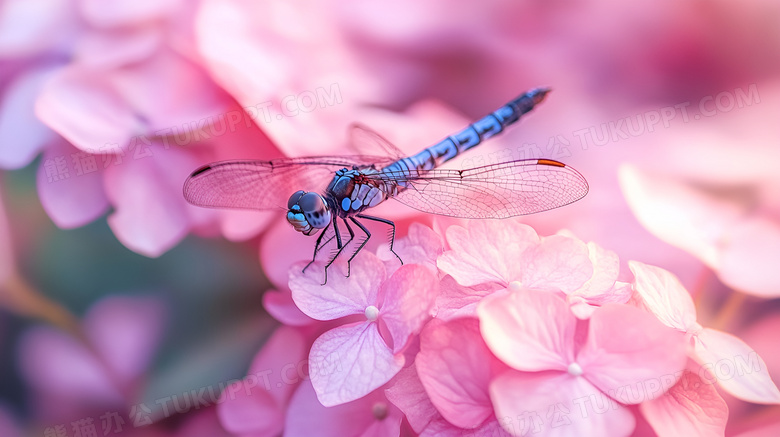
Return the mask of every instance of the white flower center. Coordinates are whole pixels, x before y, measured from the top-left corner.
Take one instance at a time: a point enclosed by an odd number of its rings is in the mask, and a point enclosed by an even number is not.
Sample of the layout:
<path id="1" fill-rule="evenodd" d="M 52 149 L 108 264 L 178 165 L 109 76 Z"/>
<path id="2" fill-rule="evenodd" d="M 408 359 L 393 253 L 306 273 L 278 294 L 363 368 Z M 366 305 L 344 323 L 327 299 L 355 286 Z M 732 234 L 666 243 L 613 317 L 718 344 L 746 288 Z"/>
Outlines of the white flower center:
<path id="1" fill-rule="evenodd" d="M 509 284 L 508 288 L 513 292 L 521 290 L 523 287 L 521 282 L 519 281 L 513 281 Z"/>
<path id="2" fill-rule="evenodd" d="M 370 321 L 376 321 L 379 315 L 379 310 L 376 306 L 372 305 L 368 306 L 365 310 L 365 314 L 366 318 Z"/>
<path id="3" fill-rule="evenodd" d="M 577 377 L 582 375 L 583 373 L 583 369 L 578 363 L 574 362 L 569 365 L 567 370 L 570 375 Z"/>

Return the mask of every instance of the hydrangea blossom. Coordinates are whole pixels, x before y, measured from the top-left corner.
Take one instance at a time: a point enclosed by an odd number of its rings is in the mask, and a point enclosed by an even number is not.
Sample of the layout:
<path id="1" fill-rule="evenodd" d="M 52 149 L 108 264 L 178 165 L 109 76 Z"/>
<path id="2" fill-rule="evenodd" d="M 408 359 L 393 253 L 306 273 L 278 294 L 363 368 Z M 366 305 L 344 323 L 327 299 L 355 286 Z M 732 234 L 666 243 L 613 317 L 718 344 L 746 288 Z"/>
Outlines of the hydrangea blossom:
<path id="1" fill-rule="evenodd" d="M 95 1 L 52 0 L 10 1 L 0 3 L 0 54 L 7 77 L 0 76 L 0 89 L 5 93 L 0 108 L 0 168 L 16 168 L 27 165 L 38 153 L 44 154 L 36 179 L 43 208 L 59 227 L 74 228 L 90 222 L 114 207 L 108 222 L 117 237 L 126 247 L 148 256 L 159 256 L 192 231 L 224 234 L 235 239 L 249 238 L 263 228 L 266 222 L 255 213 L 203 211 L 186 204 L 181 195 L 181 183 L 193 169 L 206 162 L 221 158 L 245 158 L 280 155 L 245 112 L 199 67 L 193 43 L 187 42 L 191 16 L 187 13 L 188 2 L 120 1 L 108 8 Z"/>
<path id="2" fill-rule="evenodd" d="M 305 263 L 294 264 L 289 273 L 289 294 L 284 288 L 265 297 L 266 307 L 282 321 L 310 333 L 312 342 L 307 355 L 310 380 L 299 385 L 291 398 L 287 386 L 283 402 L 266 402 L 272 392 L 221 405 L 224 426 L 248 436 L 259 427 L 251 412 L 263 418 L 272 413 L 276 431 L 285 415 L 284 435 L 303 435 L 321 427 L 326 432 L 399 436 L 399 429 L 412 435 L 632 435 L 639 413 L 661 437 L 695 430 L 702 435 L 723 435 L 729 410 L 697 357 L 720 349 L 695 337 L 705 332 L 696 325 L 692 302 L 676 280 L 663 270 L 630 261 L 634 279 L 622 283 L 616 254 L 563 232 L 546 238 L 515 220 L 446 225 L 440 220 L 434 229 L 415 223 L 406 234 L 395 247 L 406 263 L 401 267 L 386 247 L 378 249 L 379 257 L 365 249 L 353 260 L 349 278 L 345 261 L 338 261 L 330 268 L 326 285 L 320 260 L 302 274 Z M 740 382 L 742 392 L 753 390 L 751 401 L 774 402 L 775 388 L 764 371 Z M 282 344 L 274 339 L 257 356 L 280 361 Z M 724 350 L 734 350 L 736 342 L 728 341 Z M 291 335 L 285 326 L 278 336 Z"/>

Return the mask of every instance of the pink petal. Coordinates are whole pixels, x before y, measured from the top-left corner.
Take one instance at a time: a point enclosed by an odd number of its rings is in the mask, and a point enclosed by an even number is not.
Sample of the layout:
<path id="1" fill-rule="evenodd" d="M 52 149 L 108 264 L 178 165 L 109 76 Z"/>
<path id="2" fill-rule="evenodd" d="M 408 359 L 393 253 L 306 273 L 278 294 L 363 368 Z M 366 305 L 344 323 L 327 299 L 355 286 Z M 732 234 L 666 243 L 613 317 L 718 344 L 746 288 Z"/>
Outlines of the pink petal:
<path id="1" fill-rule="evenodd" d="M 294 230 L 281 214 L 270 213 L 271 216 L 268 229 L 263 236 L 259 251 L 259 255 L 262 267 L 266 275 L 277 288 L 287 288 L 292 270 L 294 264 L 304 261 L 308 263 L 311 259 L 316 237 L 306 236 Z M 333 276 L 341 274 L 338 269 L 331 269 L 328 276 Z M 279 251 L 277 247 L 286 247 L 290 250 Z M 319 279 L 319 285 L 324 281 L 324 276 Z M 307 271 L 316 268 L 313 264 Z M 305 263 L 301 268 L 297 268 L 299 274 Z M 338 265 L 337 261 L 334 266 Z"/>
<path id="2" fill-rule="evenodd" d="M 635 261 L 629 261 L 629 267 L 635 277 L 634 288 L 640 296 L 645 306 L 664 324 L 671 327 L 684 332 L 698 329 L 696 310 L 691 296 L 676 277 L 671 273 L 658 267 L 648 265 Z"/>
<path id="3" fill-rule="evenodd" d="M 447 421 L 461 428 L 475 428 L 494 414 L 488 391 L 490 381 L 498 364 L 480 335 L 479 321 L 475 319 L 463 318 L 445 323 L 435 320 L 427 324 L 421 335 L 420 351 L 415 362 L 420 379 L 436 408 Z"/>
<path id="4" fill-rule="evenodd" d="M 142 131 L 142 123 L 131 106 L 105 81 L 105 77 L 73 66 L 60 70 L 43 88 L 36 103 L 36 114 L 43 122 L 81 150 L 92 153 L 110 153 L 126 147 L 130 138 Z"/>
<path id="5" fill-rule="evenodd" d="M 0 3 L 0 57 L 11 58 L 30 56 L 61 46 L 67 46 L 71 41 L 77 19 L 71 0 L 8 0 Z"/>
<path id="6" fill-rule="evenodd" d="M 175 437 L 229 437 L 232 435 L 221 426 L 215 407 L 211 407 L 199 412 L 191 413 L 184 424 L 176 430 Z"/>
<path id="7" fill-rule="evenodd" d="M 507 294 L 496 294 L 486 297 L 479 306 L 477 312 L 479 316 L 481 332 L 490 350 L 502 361 L 518 370 L 534 371 L 555 369 L 566 370 L 574 358 L 574 336 L 577 320 L 570 312 L 567 304 L 553 292 L 514 288 Z"/>
<path id="8" fill-rule="evenodd" d="M 19 357 L 22 374 L 29 385 L 48 395 L 67 396 L 76 403 L 84 401 L 95 402 L 100 401 L 107 404 L 123 402 L 123 398 L 104 366 L 87 348 L 71 337 L 61 332 L 48 328 L 36 327 L 27 331 L 21 339 Z"/>
<path id="9" fill-rule="evenodd" d="M 279 291 L 273 290 L 267 290 L 263 295 L 263 306 L 269 314 L 277 320 L 286 325 L 293 326 L 304 326 L 312 323 L 315 321 L 303 313 L 295 304 L 292 298 L 292 293 L 288 290 Z"/>
<path id="10" fill-rule="evenodd" d="M 651 401 L 640 404 L 640 410 L 653 427 L 659 436 L 683 436 L 715 437 L 724 435 L 729 412 L 726 403 L 720 396 L 714 386 L 701 380 L 695 373 L 685 371 L 680 379 L 666 394 Z"/>
<path id="11" fill-rule="evenodd" d="M 667 243 L 691 253 L 713 268 L 718 265 L 719 240 L 738 219 L 743 212 L 739 206 L 714 199 L 687 185 L 664 176 L 646 173 L 632 166 L 625 165 L 620 168 L 619 174 L 621 187 L 630 207 L 642 225 L 652 233 Z"/>
<path id="12" fill-rule="evenodd" d="M 389 388 L 385 389 L 385 394 L 388 400 L 401 410 L 415 432 L 420 433 L 429 426 L 433 422 L 443 420 L 437 409 L 431 401 L 422 383 L 419 379 L 416 364 L 403 369 L 397 374 Z"/>
<path id="13" fill-rule="evenodd" d="M 441 237 L 430 228 L 419 223 L 415 222 L 410 225 L 407 235 L 403 238 L 395 240 L 394 250 L 401 258 L 405 264 L 420 264 L 428 266 L 435 272 L 437 272 L 436 261 L 438 256 L 442 253 L 443 247 L 443 242 Z M 391 253 L 388 245 L 381 245 L 377 251 L 377 256 L 388 264 L 388 269 L 393 268 L 397 268 L 399 263 L 395 255 Z"/>
<path id="14" fill-rule="evenodd" d="M 374 435 L 385 437 L 397 437 L 400 432 L 401 415 L 395 407 L 386 400 L 382 390 L 377 390 L 360 399 L 339 405 L 328 407 L 323 406 L 319 401 L 312 384 L 304 381 L 293 396 L 288 412 L 284 435 L 288 437 L 304 437 L 315 436 L 330 437 L 359 436 L 376 429 L 377 423 L 388 422 L 382 432 Z M 375 411 L 384 407 L 388 411 L 384 420 L 379 420 L 375 415 Z"/>
<path id="15" fill-rule="evenodd" d="M 218 407 L 218 412 L 222 425 L 232 433 L 249 434 L 256 436 L 274 436 L 280 433 L 284 425 L 286 405 L 299 383 L 306 379 L 306 346 L 303 336 L 296 329 L 282 326 L 273 334 L 254 359 L 247 376 L 243 381 L 231 385 L 222 393 Z"/>
<path id="16" fill-rule="evenodd" d="M 284 326 L 280 326 L 269 339 L 253 360 L 248 373 L 248 377 L 256 376 L 257 389 L 252 388 L 252 392 L 259 391 L 265 391 L 280 405 L 286 404 L 298 383 L 308 378 L 307 364 L 307 354 L 310 342 L 299 329 Z"/>
<path id="17" fill-rule="evenodd" d="M 607 291 L 597 295 L 584 296 L 576 292 L 567 296 L 567 300 L 571 306 L 570 308 L 577 318 L 584 320 L 590 318 L 594 311 L 605 304 L 610 303 L 627 303 L 633 298 L 633 292 L 631 284 L 616 281 L 613 287 Z"/>
<path id="18" fill-rule="evenodd" d="M 375 323 L 364 322 L 344 325 L 333 329 L 320 336 L 312 346 L 309 357 L 311 380 L 321 403 L 326 406 L 333 406 L 359 399 L 387 382 L 403 367 L 404 361 L 403 355 L 394 355 L 381 337 Z"/>
<path id="19" fill-rule="evenodd" d="M 356 120 L 356 105 L 360 105 L 376 93 L 370 86 L 371 76 L 358 74 L 363 68 L 342 45 L 343 30 L 332 27 L 329 20 L 323 20 L 316 11 L 328 13 L 327 5 L 310 5 L 306 14 L 272 3 L 257 3 L 238 1 L 204 1 L 201 7 L 197 22 L 197 33 L 200 53 L 209 67 L 211 75 L 243 105 L 253 107 L 256 120 L 276 143 L 282 145 L 289 156 L 302 156 L 328 153 L 327 148 L 339 148 L 342 154 L 347 125 Z M 295 111 L 288 111 L 283 103 L 303 92 L 319 93 L 326 97 L 322 102 L 333 102 L 309 111 L 303 111 L 292 105 Z M 291 13 L 297 17 L 294 28 L 281 24 Z M 347 99 L 347 95 L 360 96 L 360 99 Z M 318 138 L 317 144 L 311 143 L 310 138 Z M 273 70 L 264 67 L 274 65 Z"/>
<path id="20" fill-rule="evenodd" d="M 111 164 L 105 171 L 106 191 L 110 200 L 115 206 L 115 211 L 108 219 L 109 224 L 118 239 L 130 249 L 147 256 L 156 257 L 168 250 L 180 241 L 188 232 L 192 224 L 192 218 L 199 214 L 208 214 L 213 212 L 200 210 L 186 203 L 181 194 L 182 182 L 193 168 L 197 167 L 195 161 L 182 150 L 171 148 L 167 151 L 161 147 L 150 147 L 153 156 L 138 158 L 133 154 L 124 154 L 121 163 Z"/>
<path id="21" fill-rule="evenodd" d="M 767 366 L 760 356 L 744 342 L 738 338 L 727 333 L 706 328 L 697 335 L 694 347 L 695 359 L 707 371 L 698 373 L 709 383 L 717 382 L 725 391 L 745 401 L 763 404 L 780 404 L 780 392 L 768 373 Z"/>
<path id="22" fill-rule="evenodd" d="M 364 251 L 352 261 L 350 278 L 346 277 L 346 261 L 336 262 L 329 269 L 327 283 L 323 285 L 324 273 L 323 264 L 319 262 L 311 265 L 304 274 L 300 272 L 307 263 L 297 264 L 291 268 L 289 286 L 292 292 L 292 297 L 298 307 L 308 316 L 317 320 L 331 320 L 354 314 L 364 314 L 368 306 L 378 305 L 377 298 L 379 289 L 386 276 L 384 264 L 374 255 Z"/>
<path id="23" fill-rule="evenodd" d="M 438 280 L 430 270 L 420 265 L 410 264 L 401 267 L 386 281 L 382 285 L 383 302 L 380 307 L 380 317 L 385 323 L 392 337 L 393 343 L 393 352 L 397 353 L 402 350 L 411 336 L 418 333 L 429 317 L 438 292 Z"/>
<path id="24" fill-rule="evenodd" d="M 593 265 L 590 260 L 587 245 L 579 240 L 558 235 L 543 238 L 541 243 L 523 252 L 522 256 L 516 261 L 518 265 L 525 266 L 521 277 L 513 279 L 520 280 L 524 287 L 563 291 L 568 294 L 582 287 L 593 275 Z"/>
<path id="25" fill-rule="evenodd" d="M 448 423 L 447 421 L 440 417 L 437 420 L 433 421 L 419 433 L 419 437 L 463 437 L 464 435 L 475 436 L 485 435 L 493 437 L 502 437 L 508 434 L 498 427 L 502 433 L 496 433 L 495 428 L 491 428 L 490 432 L 483 434 L 478 433 L 482 430 L 464 430 Z"/>
<path id="26" fill-rule="evenodd" d="M 629 436 L 635 427 L 635 419 L 628 409 L 613 401 L 582 377 L 576 377 L 560 372 L 547 372 L 527 373 L 510 370 L 496 377 L 490 385 L 490 392 L 497 416 L 504 429 L 513 435 L 577 436 Z"/>
<path id="27" fill-rule="evenodd" d="M 775 422 L 767 425 L 761 426 L 754 428 L 749 431 L 739 433 L 734 436 L 737 437 L 774 437 L 780 434 L 780 422 Z"/>
<path id="28" fill-rule="evenodd" d="M 149 130 L 163 134 L 172 135 L 174 126 L 180 134 L 184 131 L 192 131 L 192 134 L 184 134 L 185 139 L 181 145 L 196 143 L 200 140 L 213 140 L 213 131 L 205 128 L 215 120 L 217 115 L 224 112 L 232 101 L 211 79 L 201 68 L 168 47 L 155 52 L 154 56 L 142 62 L 133 64 L 124 68 L 113 70 L 106 80 L 122 98 L 127 106 L 143 116 Z"/>
<path id="29" fill-rule="evenodd" d="M 584 377 L 615 399 L 624 404 L 637 404 L 654 398 L 662 394 L 678 380 L 686 362 L 684 334 L 662 325 L 652 314 L 628 305 L 609 304 L 600 308 L 591 315 L 587 341 L 578 355 L 577 362 L 584 371 Z"/>
<path id="30" fill-rule="evenodd" d="M 225 210 L 220 213 L 221 220 L 220 224 L 221 231 L 225 238 L 231 241 L 245 241 L 255 236 L 275 221 L 281 222 L 281 215 L 273 212 L 264 212 L 244 210 Z M 286 286 L 287 276 L 285 271 L 283 284 Z"/>
<path id="31" fill-rule="evenodd" d="M 134 25 L 161 19 L 174 11 L 180 4 L 180 0 L 163 0 L 159 1 L 143 0 L 132 1 L 128 0 L 113 1 L 110 4 L 99 0 L 80 0 L 81 12 L 85 19 L 93 26 L 100 28 L 116 27 Z"/>
<path id="32" fill-rule="evenodd" d="M 451 248 L 440 256 L 437 262 L 439 268 L 457 280 L 461 285 L 470 286 L 490 282 L 506 286 L 512 281 L 520 279 L 527 266 L 520 264 L 524 252 L 539 243 L 539 238 L 534 230 L 528 226 L 513 220 L 496 221 L 492 220 L 470 221 L 466 228 L 451 225 L 446 231 L 447 241 Z"/>
<path id="33" fill-rule="evenodd" d="M 780 251 L 780 228 L 775 221 L 764 218 L 747 219 L 732 227 L 722 245 L 719 274 L 722 281 L 733 288 L 764 298 L 775 298 L 780 296 L 780 279 L 776 273 L 777 263 L 777 255 Z"/>
<path id="34" fill-rule="evenodd" d="M 571 294 L 589 298 L 587 299 L 597 298 L 603 294 L 608 293 L 614 286 L 619 274 L 620 264 L 618 256 L 613 252 L 605 249 L 590 241 L 587 245 L 589 258 L 593 266 L 593 275 L 585 282 L 581 288 Z"/>
<path id="35" fill-rule="evenodd" d="M 249 396 L 244 389 L 248 384 L 246 380 L 229 384 L 220 398 L 220 403 L 217 407 L 220 423 L 230 433 L 255 437 L 273 437 L 279 435 L 283 429 L 285 413 L 282 406 L 277 405 L 272 398 L 261 392 Z M 225 393 L 232 393 L 229 398 Z"/>
<path id="36" fill-rule="evenodd" d="M 128 383 L 145 372 L 155 354 L 163 332 L 165 317 L 165 309 L 158 299 L 147 297 L 112 296 L 104 299 L 92 306 L 84 319 L 83 326 L 87 336 L 114 373 Z"/>
<path id="37" fill-rule="evenodd" d="M 0 168 L 16 169 L 25 166 L 34 158 L 47 142 L 55 138 L 55 134 L 35 116 L 34 107 L 35 100 L 44 82 L 52 76 L 54 69 L 48 68 L 44 68 L 30 72 L 25 72 L 8 84 L 0 104 Z"/>
<path id="38" fill-rule="evenodd" d="M 100 156 L 88 155 L 74 148 L 61 138 L 44 152 L 43 160 L 37 171 L 37 185 L 41 203 L 44 209 L 52 220 L 58 227 L 66 229 L 82 226 L 91 222 L 102 215 L 108 210 L 109 204 L 104 188 Z M 89 166 L 92 159 L 97 167 L 92 170 Z M 66 172 L 60 172 L 59 164 L 64 164 Z"/>
<path id="39" fill-rule="evenodd" d="M 440 291 L 437 297 L 434 311 L 437 319 L 447 320 L 460 317 L 477 317 L 477 307 L 482 298 L 494 292 L 496 288 L 496 284 L 482 284 L 472 287 L 468 287 L 460 285 L 451 276 L 447 275 L 440 282 Z"/>
<path id="40" fill-rule="evenodd" d="M 164 35 L 161 29 L 154 27 L 126 29 L 120 31 L 108 32 L 94 31 L 86 33 L 78 39 L 78 43 L 74 49 L 74 56 L 80 64 L 88 67 L 108 70 L 143 61 L 154 53 L 163 42 Z"/>

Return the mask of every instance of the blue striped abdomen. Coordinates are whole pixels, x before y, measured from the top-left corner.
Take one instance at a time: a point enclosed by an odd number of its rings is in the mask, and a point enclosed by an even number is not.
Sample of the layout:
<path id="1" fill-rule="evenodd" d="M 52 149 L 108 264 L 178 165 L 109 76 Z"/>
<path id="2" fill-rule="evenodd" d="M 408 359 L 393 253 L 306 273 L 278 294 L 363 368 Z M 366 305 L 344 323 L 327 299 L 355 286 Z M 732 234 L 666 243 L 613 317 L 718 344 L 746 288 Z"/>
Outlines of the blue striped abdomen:
<path id="1" fill-rule="evenodd" d="M 502 132 L 505 128 L 519 120 L 522 115 L 528 112 L 541 102 L 550 90 L 546 88 L 539 88 L 529 91 L 460 131 L 429 147 L 417 154 L 397 161 L 382 169 L 384 173 L 401 172 L 408 177 L 433 169 L 454 158 L 463 152 L 478 145 L 487 139 Z"/>

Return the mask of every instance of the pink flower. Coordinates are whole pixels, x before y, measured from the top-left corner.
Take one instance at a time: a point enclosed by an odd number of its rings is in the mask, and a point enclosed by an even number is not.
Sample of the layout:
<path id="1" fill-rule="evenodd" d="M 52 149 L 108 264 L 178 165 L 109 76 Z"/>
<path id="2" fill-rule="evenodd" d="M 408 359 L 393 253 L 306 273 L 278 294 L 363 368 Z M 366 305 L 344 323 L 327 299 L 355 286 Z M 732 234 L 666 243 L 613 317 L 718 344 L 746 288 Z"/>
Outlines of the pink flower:
<path id="1" fill-rule="evenodd" d="M 771 379 L 765 363 L 758 354 L 743 341 L 733 335 L 720 331 L 703 327 L 696 322 L 696 310 L 689 294 L 675 276 L 660 268 L 646 265 L 632 260 L 629 265 L 636 278 L 633 286 L 645 307 L 654 314 L 664 324 L 686 334 L 690 339 L 692 347 L 688 351 L 689 356 L 702 367 L 698 369 L 698 376 L 709 383 L 716 383 L 726 391 L 739 398 L 750 402 L 772 404 L 780 403 L 780 391 Z"/>
<path id="2" fill-rule="evenodd" d="M 590 318 L 586 328 L 578 323 L 565 301 L 553 293 L 512 286 L 509 291 L 488 296 L 479 305 L 480 330 L 490 350 L 511 368 L 491 381 L 490 394 L 498 418 L 517 418 L 532 415 L 525 424 L 548 435 L 629 435 L 635 426 L 633 416 L 623 405 L 637 404 L 656 398 L 675 383 L 685 363 L 683 336 L 661 324 L 650 314 L 626 305 L 608 304 L 596 310 Z M 511 423 L 503 423 L 506 430 L 516 435 L 525 432 Z M 548 417 L 547 427 L 543 427 L 542 417 Z"/>
<path id="3" fill-rule="evenodd" d="M 397 408 L 387 400 L 382 389 L 375 390 L 356 400 L 328 407 L 321 404 L 311 382 L 305 381 L 299 386 L 290 402 L 285 428 L 284 435 L 291 437 L 306 437 L 315 435 L 324 437 L 361 436 L 394 437 L 399 436 L 403 416 Z"/>
<path id="4" fill-rule="evenodd" d="M 69 421 L 92 413 L 95 406 L 105 409 L 116 407 L 124 411 L 135 399 L 136 387 L 152 359 L 158 343 L 162 329 L 164 309 L 157 299 L 115 296 L 106 298 L 94 305 L 85 316 L 82 325 L 86 343 L 60 331 L 47 327 L 35 327 L 26 332 L 20 341 L 19 366 L 26 382 L 31 387 L 37 412 L 45 422 L 56 422 Z"/>
<path id="5" fill-rule="evenodd" d="M 246 378 L 227 387 L 221 395 L 217 409 L 221 424 L 230 432 L 237 435 L 258 437 L 279 435 L 283 429 L 290 399 L 299 383 L 308 377 L 306 373 L 306 354 L 309 343 L 298 329 L 282 326 L 273 334 L 253 360 Z"/>
<path id="6" fill-rule="evenodd" d="M 351 274 L 347 279 L 345 262 L 334 264 L 330 270 L 327 284 L 322 285 L 324 274 L 321 263 L 314 264 L 306 274 L 300 273 L 305 264 L 294 265 L 290 273 L 290 287 L 294 301 L 305 314 L 317 320 L 344 319 L 344 324 L 328 331 L 315 340 L 309 355 L 312 384 L 321 403 L 326 406 L 338 405 L 358 399 L 385 384 L 402 368 L 405 362 L 403 352 L 411 337 L 418 333 L 427 319 L 438 289 L 436 278 L 427 268 L 417 265 L 404 265 L 387 279 L 384 265 L 374 254 L 364 251 L 352 261 Z"/>
<path id="7" fill-rule="evenodd" d="M 478 294 L 483 296 L 493 290 L 507 287 L 510 283 L 518 281 L 526 288 L 550 290 L 564 293 L 580 318 L 587 318 L 596 306 L 608 302 L 625 303 L 630 297 L 630 290 L 618 282 L 619 262 L 615 254 L 596 245 L 562 235 L 539 237 L 532 228 L 513 220 L 499 222 L 486 220 L 469 222 L 466 227 L 452 226 L 446 230 L 447 241 L 451 249 L 440 256 L 437 263 L 440 269 L 451 276 L 461 286 L 479 289 Z M 457 291 L 457 287 L 451 284 L 453 298 L 465 295 L 464 304 L 473 303 L 473 297 Z"/>

